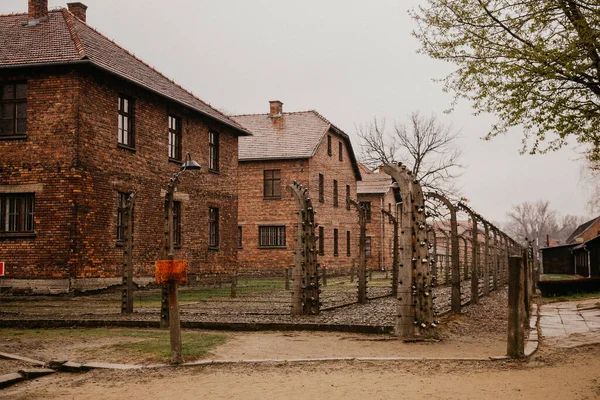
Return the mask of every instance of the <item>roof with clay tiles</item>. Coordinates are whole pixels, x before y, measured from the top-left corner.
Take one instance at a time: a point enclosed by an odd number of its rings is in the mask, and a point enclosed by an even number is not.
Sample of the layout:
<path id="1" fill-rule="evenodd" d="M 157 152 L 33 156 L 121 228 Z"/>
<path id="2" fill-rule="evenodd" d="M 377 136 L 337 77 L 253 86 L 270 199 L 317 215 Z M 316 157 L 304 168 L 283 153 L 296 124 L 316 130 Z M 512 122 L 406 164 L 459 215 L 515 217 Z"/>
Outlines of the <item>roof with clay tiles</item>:
<path id="1" fill-rule="evenodd" d="M 43 20 L 34 26 L 28 26 L 28 17 L 26 13 L 18 14 L 0 15 L 0 68 L 12 68 L 22 66 L 34 66 L 84 63 L 92 65 L 124 79 L 191 109 L 201 113 L 235 129 L 239 135 L 249 135 L 248 131 L 233 120 L 214 108 L 125 49 L 76 17 L 66 9 L 49 11 L 47 20 Z"/>

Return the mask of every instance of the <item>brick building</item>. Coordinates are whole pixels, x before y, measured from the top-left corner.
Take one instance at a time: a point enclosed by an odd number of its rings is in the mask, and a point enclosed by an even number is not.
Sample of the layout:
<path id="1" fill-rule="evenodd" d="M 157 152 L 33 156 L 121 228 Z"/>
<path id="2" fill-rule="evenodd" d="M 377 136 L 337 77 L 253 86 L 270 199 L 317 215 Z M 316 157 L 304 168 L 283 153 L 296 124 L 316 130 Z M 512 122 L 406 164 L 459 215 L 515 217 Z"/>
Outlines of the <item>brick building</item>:
<path id="1" fill-rule="evenodd" d="M 29 0 L 29 13 L 0 15 L 0 92 L 3 112 L 0 129 L 0 262 L 6 262 L 6 276 L 0 279 L 0 286 L 33 290 L 60 291 L 82 288 L 97 288 L 119 283 L 122 275 L 122 204 L 127 195 L 135 191 L 133 257 L 137 282 L 153 281 L 154 261 L 161 258 L 164 246 L 164 195 L 168 180 L 178 170 L 187 151 L 203 166 L 201 170 L 183 174 L 175 196 L 177 256 L 189 260 L 191 275 L 235 266 L 237 258 L 237 158 L 238 136 L 250 134 L 245 129 L 86 24 L 86 5 L 71 2 L 68 9 L 48 11 L 47 0 Z"/>
<path id="2" fill-rule="evenodd" d="M 399 209 L 397 205 L 401 200 L 399 190 L 391 188 L 392 178 L 380 170 L 373 172 L 360 163 L 363 180 L 357 183 L 358 200 L 369 210 L 367 218 L 367 269 L 372 270 L 391 270 L 393 258 L 393 224 L 389 217 L 382 214 L 381 210 L 384 209 L 393 214 L 396 218 L 400 217 L 398 213 Z"/>
<path id="3" fill-rule="evenodd" d="M 307 188 L 316 212 L 319 259 L 321 266 L 331 269 L 349 268 L 353 259 L 358 259 L 358 212 L 346 206 L 346 197 L 356 200 L 357 181 L 362 177 L 348 135 L 315 111 L 297 112 L 283 112 L 281 101 L 270 101 L 270 113 L 262 114 L 232 116 L 234 120 L 249 130 L 254 136 L 240 138 L 239 147 L 239 262 L 240 268 L 271 273 L 292 266 L 297 220 L 295 201 L 286 190 L 286 186 L 296 180 Z"/>

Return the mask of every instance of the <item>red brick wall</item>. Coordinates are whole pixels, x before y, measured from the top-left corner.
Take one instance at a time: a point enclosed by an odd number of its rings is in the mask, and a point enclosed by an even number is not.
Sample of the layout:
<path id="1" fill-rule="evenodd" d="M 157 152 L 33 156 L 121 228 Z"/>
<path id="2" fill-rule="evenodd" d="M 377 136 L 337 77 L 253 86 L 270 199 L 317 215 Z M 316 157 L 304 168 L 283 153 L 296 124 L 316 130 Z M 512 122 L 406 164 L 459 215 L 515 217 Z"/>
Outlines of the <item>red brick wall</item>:
<path id="1" fill-rule="evenodd" d="M 389 222 L 389 217 L 383 216 L 380 211 L 382 206 L 385 210 L 389 210 L 389 204 L 394 215 L 398 215 L 396 212 L 395 199 L 392 191 L 384 195 L 378 194 L 359 194 L 359 201 L 366 201 L 371 202 L 371 222 L 367 223 L 367 237 L 371 237 L 371 257 L 367 257 L 367 270 L 391 270 L 392 265 L 393 247 L 393 224 Z"/>
<path id="2" fill-rule="evenodd" d="M 69 70 L 55 70 L 50 73 L 37 73 L 29 76 L 25 71 L 19 74 L 4 72 L 0 75 L 0 81 L 28 81 L 27 124 L 27 140 L 0 140 L 0 191 L 35 192 L 35 238 L 12 238 L 0 237 L 0 261 L 6 262 L 6 277 L 68 278 L 72 252 L 76 250 L 71 240 L 75 224 L 75 208 L 71 197 L 79 189 L 78 174 L 75 168 L 76 110 L 73 99 L 77 97 L 76 74 Z M 30 186 L 24 187 L 18 185 L 35 185 L 34 189 Z"/>
<path id="3" fill-rule="evenodd" d="M 0 240 L 0 259 L 7 258 L 7 275 L 16 278 L 44 278 L 55 277 L 94 278 L 117 277 L 121 275 L 122 250 L 116 239 L 118 192 L 138 191 L 134 215 L 134 268 L 136 276 L 153 276 L 155 260 L 161 258 L 164 245 L 164 190 L 171 175 L 179 169 L 179 164 L 168 161 L 167 117 L 172 113 L 182 118 L 183 134 L 183 154 L 189 151 L 202 166 L 202 170 L 185 172 L 181 177 L 176 200 L 182 199 L 182 225 L 183 247 L 177 251 L 176 257 L 189 259 L 190 274 L 229 270 L 237 263 L 237 138 L 231 130 L 136 87 L 90 69 L 76 73 L 29 76 L 28 117 L 28 139 L 24 141 L 0 142 L 4 154 L 11 154 L 2 160 L 1 185 L 29 182 L 49 182 L 36 200 L 36 228 L 39 233 L 36 239 Z M 120 92 L 135 98 L 135 122 L 136 152 L 117 147 L 117 101 Z M 220 174 L 208 172 L 208 132 L 210 128 L 220 133 Z M 218 251 L 208 249 L 208 207 L 218 207 L 220 211 L 220 245 Z M 37 167 L 24 175 L 25 166 L 10 166 L 27 159 Z M 7 173 L 7 166 L 19 171 Z"/>
<path id="4" fill-rule="evenodd" d="M 331 131 L 333 141 L 332 145 L 333 153 L 330 157 L 327 153 L 327 136 L 324 137 L 315 155 L 310 160 L 297 160 L 240 162 L 239 174 L 239 217 L 243 232 L 243 249 L 239 251 L 240 267 L 251 270 L 281 269 L 292 266 L 297 222 L 296 208 L 294 200 L 284 187 L 296 180 L 306 187 L 317 213 L 315 217 L 316 222 L 324 228 L 324 256 L 319 256 L 318 261 L 321 265 L 334 270 L 350 268 L 352 258 L 358 258 L 358 218 L 356 210 L 347 210 L 345 204 L 347 183 L 351 188 L 351 197 L 356 200 L 356 180 L 344 141 L 342 162 L 338 157 L 338 140 L 343 140 Z M 278 225 L 286 224 L 286 249 L 262 249 L 258 247 L 258 225 Z M 263 170 L 281 169 L 282 200 L 268 200 L 263 198 Z M 318 186 L 318 173 L 324 174 L 324 203 L 319 203 Z M 333 255 L 333 228 L 339 229 L 338 257 Z M 333 207 L 333 179 L 338 180 L 338 207 Z M 346 257 L 346 231 L 351 231 L 351 257 Z"/>
<path id="5" fill-rule="evenodd" d="M 345 141 L 333 132 L 329 130 L 328 135 L 332 136 L 332 156 L 327 154 L 327 134 L 322 140 L 315 154 L 309 161 L 310 175 L 309 193 L 317 212 L 315 219 L 324 229 L 324 255 L 318 258 L 320 265 L 333 270 L 343 269 L 348 270 L 354 258 L 358 264 L 358 249 L 359 235 L 358 214 L 353 206 L 350 210 L 346 210 L 346 185 L 350 185 L 351 198 L 357 200 L 357 181 L 353 170 Z M 318 185 L 319 173 L 324 175 L 324 203 L 320 203 L 318 197 Z M 333 179 L 338 180 L 338 207 L 333 207 Z M 339 230 L 339 251 L 338 256 L 334 256 L 334 228 Z M 346 231 L 351 231 L 351 251 L 350 256 L 346 256 Z M 341 140 L 343 144 L 343 151 L 342 162 L 338 157 L 338 144 Z"/>

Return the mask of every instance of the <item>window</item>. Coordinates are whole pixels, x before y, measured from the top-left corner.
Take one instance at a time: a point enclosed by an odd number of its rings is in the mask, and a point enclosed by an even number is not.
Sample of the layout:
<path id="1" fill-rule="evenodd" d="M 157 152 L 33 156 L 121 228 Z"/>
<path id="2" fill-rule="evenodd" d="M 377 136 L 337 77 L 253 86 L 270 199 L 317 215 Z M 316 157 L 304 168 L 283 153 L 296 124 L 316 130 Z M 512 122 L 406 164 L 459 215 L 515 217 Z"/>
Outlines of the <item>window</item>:
<path id="1" fill-rule="evenodd" d="M 371 257 L 371 237 L 367 236 L 365 242 L 365 253 L 366 257 Z"/>
<path id="2" fill-rule="evenodd" d="M 391 203 L 388 203 L 388 211 L 391 215 L 392 214 L 392 210 Z M 390 224 L 393 223 L 392 217 L 390 215 L 389 217 L 389 222 Z"/>
<path id="3" fill-rule="evenodd" d="M 329 156 L 333 155 L 332 154 L 332 140 L 331 136 L 328 135 L 327 138 L 327 151 Z"/>
<path id="4" fill-rule="evenodd" d="M 210 207 L 209 210 L 209 248 L 218 248 L 219 244 L 219 209 Z"/>
<path id="5" fill-rule="evenodd" d="M 324 203 L 324 176 L 321 174 L 319 174 L 319 202 Z"/>
<path id="6" fill-rule="evenodd" d="M 259 226 L 259 247 L 286 247 L 286 226 Z"/>
<path id="7" fill-rule="evenodd" d="M 118 198 L 117 221 L 117 231 L 116 233 L 117 241 L 121 241 L 125 240 L 126 232 L 126 222 L 125 218 L 126 214 L 127 201 L 130 195 L 129 193 L 122 192 L 118 192 Z"/>
<path id="8" fill-rule="evenodd" d="M 278 199 L 281 198 L 281 175 L 280 170 L 264 170 L 264 198 Z"/>
<path id="9" fill-rule="evenodd" d="M 339 238 L 338 233 L 338 229 L 334 229 L 334 237 L 333 248 L 334 256 L 338 256 L 338 240 Z"/>
<path id="10" fill-rule="evenodd" d="M 209 134 L 209 171 L 215 172 L 219 172 L 219 133 L 210 131 Z"/>
<path id="11" fill-rule="evenodd" d="M 181 211 L 182 207 L 181 206 L 181 202 L 177 201 L 173 201 L 173 221 L 174 243 L 173 241 L 175 247 L 181 247 L 182 243 L 182 226 Z"/>
<path id="12" fill-rule="evenodd" d="M 343 161 L 343 146 L 342 142 L 339 142 L 338 147 L 338 155 L 339 161 Z"/>
<path id="13" fill-rule="evenodd" d="M 338 207 L 338 184 L 337 180 L 333 180 L 333 205 L 334 207 Z"/>
<path id="14" fill-rule="evenodd" d="M 169 115 L 168 120 L 168 138 L 169 154 L 169 158 L 174 160 L 181 161 L 182 157 L 181 144 L 182 137 L 181 118 Z"/>
<path id="15" fill-rule="evenodd" d="M 240 250 L 243 246 L 242 226 L 238 226 L 238 248 L 240 248 Z"/>
<path id="16" fill-rule="evenodd" d="M 346 209 L 349 210 L 350 210 L 351 206 L 349 202 L 350 196 L 350 185 L 346 185 Z"/>
<path id="17" fill-rule="evenodd" d="M 133 127 L 134 109 L 134 101 L 130 98 L 122 95 L 119 97 L 118 108 L 118 144 L 128 147 L 133 148 L 135 147 L 135 140 Z"/>
<path id="18" fill-rule="evenodd" d="M 348 257 L 351 256 L 351 235 L 350 231 L 346 231 L 346 254 Z"/>
<path id="19" fill-rule="evenodd" d="M 22 194 L 10 194 L 0 194 L 0 233 L 34 233 L 34 193 Z"/>
<path id="20" fill-rule="evenodd" d="M 5 84 L 0 84 L 0 134 L 0 138 L 23 138 L 26 136 L 27 114 L 27 83 L 7 83 Z"/>
<path id="21" fill-rule="evenodd" d="M 319 245 L 318 251 L 319 255 L 323 256 L 324 254 L 324 228 L 321 226 L 319 226 L 319 232 L 318 243 L 319 241 L 318 247 Z"/>
<path id="22" fill-rule="evenodd" d="M 365 210 L 365 218 L 367 223 L 371 222 L 371 202 L 360 202 L 360 206 Z"/>

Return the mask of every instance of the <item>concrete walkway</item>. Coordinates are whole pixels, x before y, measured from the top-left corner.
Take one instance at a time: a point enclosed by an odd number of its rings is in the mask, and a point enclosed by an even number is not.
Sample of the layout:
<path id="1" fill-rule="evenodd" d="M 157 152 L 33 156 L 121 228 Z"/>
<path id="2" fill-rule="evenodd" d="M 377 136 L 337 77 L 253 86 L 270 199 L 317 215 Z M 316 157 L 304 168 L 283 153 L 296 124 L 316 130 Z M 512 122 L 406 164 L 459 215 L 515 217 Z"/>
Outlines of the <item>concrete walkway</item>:
<path id="1" fill-rule="evenodd" d="M 600 298 L 578 301 L 546 304 L 541 306 L 539 325 L 544 344 L 555 347 L 562 347 L 567 348 L 590 344 L 600 343 Z"/>

